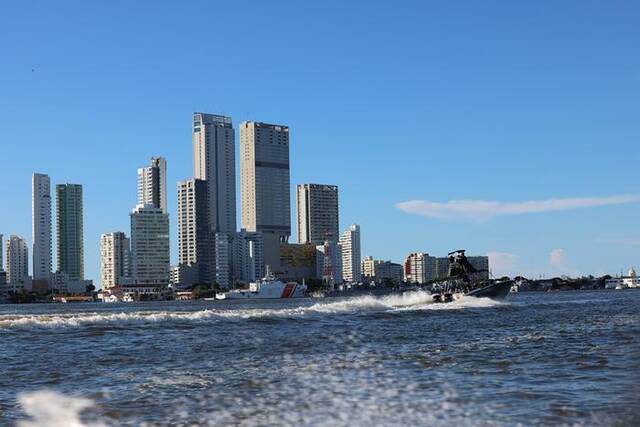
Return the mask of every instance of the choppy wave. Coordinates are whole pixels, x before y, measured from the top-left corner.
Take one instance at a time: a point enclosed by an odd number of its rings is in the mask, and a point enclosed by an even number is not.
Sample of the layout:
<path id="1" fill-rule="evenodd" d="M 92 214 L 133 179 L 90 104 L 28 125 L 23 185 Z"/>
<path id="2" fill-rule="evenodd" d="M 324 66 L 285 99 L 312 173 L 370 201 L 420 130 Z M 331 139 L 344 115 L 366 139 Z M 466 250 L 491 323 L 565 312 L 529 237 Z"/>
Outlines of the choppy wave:
<path id="1" fill-rule="evenodd" d="M 295 307 L 272 309 L 250 308 L 214 308 L 197 311 L 141 311 L 109 313 L 90 312 L 41 314 L 33 315 L 0 315 L 0 328 L 49 327 L 77 327 L 94 324 L 137 324 L 178 321 L 212 321 L 230 319 L 279 318 L 301 317 L 320 314 L 363 313 L 377 311 L 445 310 L 489 307 L 504 304 L 504 303 L 483 298 L 465 297 L 452 303 L 444 304 L 434 304 L 429 293 L 418 291 L 381 297 L 367 296 L 356 297 L 330 302 L 318 302 L 311 305 L 303 305 Z"/>

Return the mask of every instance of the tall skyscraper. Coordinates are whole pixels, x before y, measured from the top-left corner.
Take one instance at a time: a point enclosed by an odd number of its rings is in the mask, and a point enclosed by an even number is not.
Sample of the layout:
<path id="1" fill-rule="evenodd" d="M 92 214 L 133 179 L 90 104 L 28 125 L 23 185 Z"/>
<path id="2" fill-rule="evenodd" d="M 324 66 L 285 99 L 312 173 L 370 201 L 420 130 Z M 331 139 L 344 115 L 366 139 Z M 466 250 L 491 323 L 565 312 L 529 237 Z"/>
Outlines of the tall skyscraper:
<path id="1" fill-rule="evenodd" d="M 128 276 L 130 260 L 130 243 L 124 232 L 114 232 L 101 235 L 101 280 L 102 288 L 107 289 L 122 284 L 122 279 Z"/>
<path id="2" fill-rule="evenodd" d="M 32 177 L 32 208 L 33 266 L 33 280 L 46 280 L 48 283 L 52 268 L 52 230 L 50 180 L 49 176 L 44 174 L 34 173 Z"/>
<path id="3" fill-rule="evenodd" d="M 203 113 L 194 113 L 192 132 L 193 154 L 193 168 L 194 178 L 206 181 L 208 194 L 209 216 L 210 227 L 213 233 L 224 233 L 231 234 L 236 232 L 235 155 L 234 131 L 230 117 Z"/>
<path id="4" fill-rule="evenodd" d="M 191 179 L 177 183 L 178 202 L 178 261 L 179 265 L 196 267 L 198 272 L 197 277 L 194 277 L 194 281 L 200 283 L 209 283 L 213 281 L 213 273 L 215 269 L 214 236 L 210 227 L 207 182 L 199 179 Z"/>
<path id="5" fill-rule="evenodd" d="M 240 143 L 242 227 L 248 231 L 259 231 L 263 233 L 265 265 L 269 266 L 272 271 L 279 269 L 280 258 L 280 242 L 287 242 L 291 234 L 290 201 L 289 138 L 289 130 L 287 126 L 253 122 L 242 122 L 240 130 Z"/>
<path id="6" fill-rule="evenodd" d="M 0 233 L 0 271 L 4 271 L 4 259 L 3 255 L 4 251 L 3 236 L 4 235 Z"/>
<path id="7" fill-rule="evenodd" d="M 325 241 L 338 241 L 339 237 L 338 187 L 333 185 L 311 184 L 301 184 L 297 186 L 297 234 L 299 243 L 313 243 L 317 245 Z"/>
<path id="8" fill-rule="evenodd" d="M 342 256 L 342 266 L 343 280 L 347 282 L 360 282 L 361 278 L 361 256 L 360 233 L 360 226 L 354 223 L 350 228 L 343 233 L 340 239 L 340 243 Z"/>
<path id="9" fill-rule="evenodd" d="M 161 157 L 152 157 L 149 166 L 138 169 L 138 196 L 137 205 L 149 205 L 161 209 L 163 213 L 167 213 L 166 167 L 166 160 Z"/>
<path id="10" fill-rule="evenodd" d="M 57 261 L 57 270 L 67 274 L 69 281 L 77 281 L 84 280 L 83 211 L 83 203 L 82 186 L 78 184 L 58 184 L 56 187 L 56 207 Z"/>
<path id="11" fill-rule="evenodd" d="M 131 222 L 131 274 L 136 284 L 153 285 L 163 286 L 168 284 L 170 264 L 169 229 L 169 221 L 168 214 L 163 213 L 161 209 L 148 205 L 136 207 L 130 214 Z"/>
<path id="12" fill-rule="evenodd" d="M 29 278 L 28 271 L 28 249 L 26 240 L 12 234 L 6 243 L 6 267 L 7 283 L 13 285 L 22 285 L 26 284 Z"/>

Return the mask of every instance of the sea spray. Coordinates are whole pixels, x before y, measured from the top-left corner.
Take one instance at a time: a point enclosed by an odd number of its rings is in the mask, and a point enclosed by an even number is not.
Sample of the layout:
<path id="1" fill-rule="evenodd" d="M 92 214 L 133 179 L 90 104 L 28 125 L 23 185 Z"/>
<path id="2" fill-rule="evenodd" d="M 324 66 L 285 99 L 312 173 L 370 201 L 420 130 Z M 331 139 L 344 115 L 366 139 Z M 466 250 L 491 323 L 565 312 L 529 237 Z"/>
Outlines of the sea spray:
<path id="1" fill-rule="evenodd" d="M 419 310 L 439 310 L 488 307 L 505 304 L 483 298 L 464 297 L 451 303 L 443 304 L 434 304 L 429 293 L 421 291 L 413 291 L 401 294 L 378 297 L 368 295 L 334 300 L 330 302 L 322 301 L 308 305 L 309 300 L 299 300 L 300 305 L 278 309 L 264 308 L 248 308 L 239 304 L 236 308 L 223 307 L 209 308 L 198 311 L 143 311 L 110 313 L 88 312 L 60 314 L 42 314 L 25 316 L 9 315 L 0 316 L 0 328 L 19 328 L 42 327 L 46 328 L 77 327 L 96 324 L 103 325 L 134 325 L 162 322 L 185 321 L 190 322 L 207 321 L 211 322 L 233 319 L 278 318 L 294 318 L 314 315 L 350 313 L 355 314 L 376 311 Z M 287 304 L 295 304 L 297 300 L 290 300 Z"/>
<path id="2" fill-rule="evenodd" d="M 22 393 L 18 395 L 18 402 L 29 419 L 18 422 L 18 427 L 103 427 L 106 425 L 98 422 L 92 423 L 84 423 L 80 417 L 82 412 L 94 406 L 94 403 L 89 399 L 66 396 L 50 390 L 40 390 L 29 393 Z"/>

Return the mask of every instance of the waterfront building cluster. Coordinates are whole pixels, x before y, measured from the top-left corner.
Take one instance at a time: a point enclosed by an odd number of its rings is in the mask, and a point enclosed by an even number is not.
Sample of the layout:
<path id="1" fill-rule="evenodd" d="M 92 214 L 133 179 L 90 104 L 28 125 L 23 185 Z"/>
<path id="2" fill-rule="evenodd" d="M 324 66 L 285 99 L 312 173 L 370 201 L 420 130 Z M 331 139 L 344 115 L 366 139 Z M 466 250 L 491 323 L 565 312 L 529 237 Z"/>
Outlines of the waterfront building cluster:
<path id="1" fill-rule="evenodd" d="M 297 242 L 291 242 L 290 169 L 290 129 L 287 125 L 250 121 L 240 122 L 239 141 L 240 227 L 236 222 L 236 133 L 231 116 L 195 112 L 191 124 L 192 176 L 176 183 L 177 201 L 177 265 L 170 265 L 170 221 L 167 203 L 167 160 L 161 156 L 151 157 L 149 163 L 137 170 L 137 200 L 129 213 L 130 229 L 106 232 L 100 236 L 100 277 L 103 299 L 112 301 L 161 298 L 199 286 L 213 290 L 243 287 L 263 277 L 268 271 L 282 280 L 303 281 L 330 289 L 343 283 L 375 283 L 398 284 L 402 282 L 421 284 L 446 277 L 449 264 L 447 257 L 437 258 L 425 253 L 410 253 L 402 264 L 362 256 L 360 225 L 354 224 L 340 232 L 339 186 L 329 184 L 301 183 L 296 185 L 296 220 Z M 58 184 L 55 191 L 56 269 L 52 269 L 52 205 L 49 176 L 35 173 L 32 181 L 33 255 L 32 276 L 29 276 L 28 247 L 25 239 L 12 235 L 6 240 L 6 263 L 2 262 L 3 254 L 0 250 L 0 289 L 5 292 L 27 291 L 62 293 L 84 292 L 92 284 L 84 278 L 83 190 L 79 184 Z M 469 257 L 470 263 L 480 270 L 479 278 L 488 278 L 488 257 Z"/>
<path id="2" fill-rule="evenodd" d="M 29 248 L 26 238 L 11 234 L 3 247 L 3 236 L 0 234 L 0 296 L 21 293 L 53 294 L 58 293 L 83 293 L 93 288 L 93 282 L 84 278 L 83 194 L 81 184 L 58 184 L 55 188 L 56 269 L 53 268 L 52 198 L 51 193 L 51 181 L 48 175 L 35 172 L 32 176 L 32 223 L 31 274 L 29 274 Z"/>
<path id="3" fill-rule="evenodd" d="M 427 253 L 410 253 L 405 259 L 403 263 L 403 278 L 407 283 L 422 284 L 428 283 L 435 280 L 440 280 L 448 277 L 449 267 L 449 261 L 448 257 L 437 257 L 431 256 Z M 489 258 L 486 256 L 469 256 L 466 260 L 478 271 L 470 275 L 471 281 L 489 279 L 490 274 L 489 269 Z"/>
<path id="4" fill-rule="evenodd" d="M 100 240 L 101 286 L 104 299 L 110 301 L 134 300 L 145 296 L 150 299 L 155 299 L 167 294 L 167 288 L 170 277 L 170 229 L 167 205 L 167 186 L 166 181 L 167 161 L 161 157 L 152 157 L 148 166 L 139 168 L 137 172 L 137 204 L 129 213 L 130 223 L 130 237 L 123 231 L 115 231 L 102 234 Z"/>
<path id="5" fill-rule="evenodd" d="M 240 181 L 240 228 L 236 223 L 236 133 L 231 116 L 195 112 L 192 121 L 192 177 L 177 182 L 177 265 L 169 266 L 169 223 L 166 205 L 166 160 L 160 156 L 152 158 L 149 166 L 138 169 L 138 203 L 131 213 L 131 238 L 121 231 L 103 234 L 101 238 L 101 272 L 103 295 L 106 299 L 123 300 L 137 296 L 160 297 L 169 290 L 176 291 L 202 286 L 220 290 L 245 286 L 263 277 L 268 270 L 279 278 L 300 281 L 321 281 L 328 285 L 361 280 L 360 227 L 354 224 L 341 235 L 339 229 L 338 186 L 322 184 L 298 184 L 297 189 L 297 219 L 298 243 L 288 242 L 291 236 L 290 177 L 290 135 L 288 126 L 254 121 L 244 121 L 239 125 Z"/>
<path id="6" fill-rule="evenodd" d="M 640 288 L 640 277 L 638 277 L 635 270 L 632 267 L 628 272 L 626 276 L 622 275 L 615 277 L 608 278 L 605 283 L 605 289 L 633 289 Z"/>
<path id="7" fill-rule="evenodd" d="M 369 283 L 373 282 L 386 283 L 393 283 L 397 284 L 404 281 L 403 268 L 401 264 L 390 262 L 392 261 L 378 260 L 375 259 L 371 256 L 366 256 L 362 261 L 362 278 L 364 282 Z"/>

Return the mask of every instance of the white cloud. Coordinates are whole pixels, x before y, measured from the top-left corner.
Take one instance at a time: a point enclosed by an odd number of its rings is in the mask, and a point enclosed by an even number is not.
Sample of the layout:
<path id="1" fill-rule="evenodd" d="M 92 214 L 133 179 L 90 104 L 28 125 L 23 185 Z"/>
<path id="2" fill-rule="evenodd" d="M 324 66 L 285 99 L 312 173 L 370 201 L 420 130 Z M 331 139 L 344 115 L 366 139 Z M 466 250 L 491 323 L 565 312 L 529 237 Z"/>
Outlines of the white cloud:
<path id="1" fill-rule="evenodd" d="M 549 255 L 549 264 L 551 268 L 551 273 L 555 275 L 559 275 L 578 276 L 579 272 L 573 267 L 569 261 L 566 251 L 563 249 L 553 249 Z"/>
<path id="2" fill-rule="evenodd" d="M 471 220 L 480 221 L 487 220 L 499 215 L 516 215 L 539 212 L 559 211 L 628 203 L 640 201 L 640 195 L 615 195 L 604 197 L 571 198 L 540 200 L 541 201 L 506 202 L 475 200 L 452 200 L 445 203 L 422 200 L 412 200 L 398 203 L 394 206 L 406 213 L 419 215 L 444 220 Z"/>
<path id="3" fill-rule="evenodd" d="M 553 249 L 549 255 L 549 264 L 556 269 L 563 270 L 567 268 L 567 257 L 565 249 Z"/>

